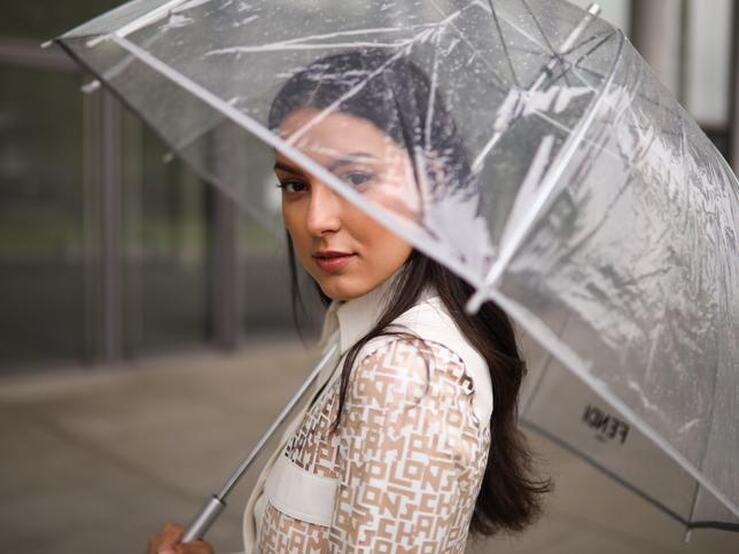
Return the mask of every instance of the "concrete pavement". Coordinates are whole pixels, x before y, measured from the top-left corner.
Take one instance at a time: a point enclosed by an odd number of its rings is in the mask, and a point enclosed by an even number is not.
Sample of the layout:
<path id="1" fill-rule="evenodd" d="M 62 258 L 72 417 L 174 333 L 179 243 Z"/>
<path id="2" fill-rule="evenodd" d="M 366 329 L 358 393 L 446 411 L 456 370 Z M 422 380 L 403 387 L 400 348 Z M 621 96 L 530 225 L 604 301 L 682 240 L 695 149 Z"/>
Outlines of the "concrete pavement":
<path id="1" fill-rule="evenodd" d="M 0 551 L 30 554 L 145 553 L 147 539 L 166 519 L 186 523 L 209 494 L 217 490 L 300 382 L 315 354 L 294 340 L 276 339 L 245 346 L 236 356 L 199 352 L 151 359 L 118 367 L 64 370 L 0 379 L 0 435 L 3 447 L 0 459 Z M 531 435 L 531 442 L 557 483 L 544 518 L 521 536 L 470 544 L 469 552 L 574 554 L 669 553 L 739 553 L 739 534 L 714 531 L 694 531 L 688 544 L 683 542 L 683 529 L 637 497 L 543 439 Z M 237 488 L 225 513 L 207 537 L 220 554 L 241 550 L 240 516 L 255 474 L 254 470 Z"/>

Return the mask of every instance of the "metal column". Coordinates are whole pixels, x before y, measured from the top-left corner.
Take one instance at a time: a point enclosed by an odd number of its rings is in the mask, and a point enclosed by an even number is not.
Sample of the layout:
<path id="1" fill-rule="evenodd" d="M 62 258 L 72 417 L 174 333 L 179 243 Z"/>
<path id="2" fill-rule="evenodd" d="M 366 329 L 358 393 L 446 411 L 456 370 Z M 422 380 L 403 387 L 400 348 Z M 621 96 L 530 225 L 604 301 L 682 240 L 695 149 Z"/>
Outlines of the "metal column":
<path id="1" fill-rule="evenodd" d="M 241 336 L 242 303 L 240 263 L 239 258 L 239 240 L 240 212 L 235 202 L 214 187 L 208 187 L 210 209 L 209 213 L 210 217 L 211 238 L 209 246 L 211 263 L 210 268 L 210 316 L 212 337 L 216 344 L 225 349 L 232 350 L 238 346 Z"/>
<path id="2" fill-rule="evenodd" d="M 681 36 L 684 4 L 684 0 L 641 0 L 632 2 L 631 21 L 631 39 L 636 48 L 656 72 L 660 79 L 676 96 L 680 102 L 684 102 L 682 64 L 678 54 L 682 45 Z"/>
<path id="3" fill-rule="evenodd" d="M 114 362 L 120 360 L 123 354 L 123 297 L 122 202 L 121 192 L 122 180 L 122 108 L 117 100 L 105 90 L 100 90 L 85 97 L 84 151 L 85 177 L 84 181 L 85 223 L 85 254 L 86 258 L 85 287 L 86 309 L 86 341 L 90 362 Z"/>
<path id="4" fill-rule="evenodd" d="M 729 160 L 734 171 L 735 175 L 739 175 L 739 7 L 736 0 L 732 4 L 732 40 L 730 60 L 731 66 L 730 70 L 729 103 Z"/>

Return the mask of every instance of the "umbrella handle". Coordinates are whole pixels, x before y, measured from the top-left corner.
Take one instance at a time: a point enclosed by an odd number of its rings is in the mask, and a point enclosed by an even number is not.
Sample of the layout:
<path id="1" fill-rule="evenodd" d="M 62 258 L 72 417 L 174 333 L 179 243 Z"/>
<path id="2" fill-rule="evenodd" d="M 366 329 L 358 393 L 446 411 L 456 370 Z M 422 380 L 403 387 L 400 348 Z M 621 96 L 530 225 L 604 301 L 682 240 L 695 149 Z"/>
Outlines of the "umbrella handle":
<path id="1" fill-rule="evenodd" d="M 200 511 L 188 526 L 180 540 L 183 543 L 191 542 L 198 539 L 204 535 L 215 521 L 226 506 L 226 503 L 215 495 L 212 495 L 203 506 Z"/>

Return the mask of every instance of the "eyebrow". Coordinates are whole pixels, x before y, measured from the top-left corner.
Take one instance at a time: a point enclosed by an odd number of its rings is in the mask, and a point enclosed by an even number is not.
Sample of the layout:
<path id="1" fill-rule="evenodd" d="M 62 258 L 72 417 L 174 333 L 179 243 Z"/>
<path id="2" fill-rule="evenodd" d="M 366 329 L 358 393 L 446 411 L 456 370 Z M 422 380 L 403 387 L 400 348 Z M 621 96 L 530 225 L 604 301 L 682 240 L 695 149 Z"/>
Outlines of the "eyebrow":
<path id="1" fill-rule="evenodd" d="M 377 157 L 369 153 L 365 152 L 354 152 L 348 154 L 337 160 L 331 163 L 328 167 L 329 170 L 333 172 L 337 168 L 343 165 L 348 165 L 357 162 L 357 158 L 370 158 L 376 161 Z"/>
<path id="2" fill-rule="evenodd" d="M 357 162 L 357 158 L 370 158 L 376 161 L 377 157 L 367 152 L 352 152 L 332 162 L 327 168 L 328 170 L 332 172 L 339 167 Z M 302 175 L 303 171 L 297 167 L 287 164 L 283 162 L 277 161 L 272 168 L 275 170 L 280 170 L 298 175 Z"/>
<path id="3" fill-rule="evenodd" d="M 273 170 L 280 170 L 291 173 L 301 175 L 302 171 L 296 167 L 278 161 L 274 165 Z"/>

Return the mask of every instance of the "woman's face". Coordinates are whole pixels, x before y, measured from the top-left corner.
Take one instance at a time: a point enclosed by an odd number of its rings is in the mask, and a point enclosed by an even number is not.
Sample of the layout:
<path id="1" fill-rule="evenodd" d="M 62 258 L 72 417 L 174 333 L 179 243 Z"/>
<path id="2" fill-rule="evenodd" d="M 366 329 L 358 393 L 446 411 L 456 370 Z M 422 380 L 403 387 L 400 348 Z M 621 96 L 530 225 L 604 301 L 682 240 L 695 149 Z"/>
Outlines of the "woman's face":
<path id="1" fill-rule="evenodd" d="M 300 263 L 318 283 L 324 294 L 333 299 L 348 300 L 367 293 L 392 275 L 409 257 L 412 247 L 339 195 L 318 179 L 277 152 L 275 169 L 282 191 L 282 214 Z M 419 210 L 410 159 L 406 151 L 368 120 L 341 113 L 331 114 L 303 128 L 318 112 L 312 108 L 298 109 L 283 120 L 279 133 L 297 148 L 349 184 L 374 203 L 412 218 Z"/>

